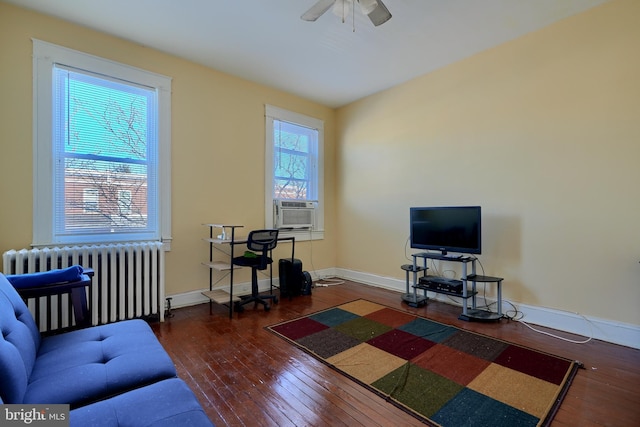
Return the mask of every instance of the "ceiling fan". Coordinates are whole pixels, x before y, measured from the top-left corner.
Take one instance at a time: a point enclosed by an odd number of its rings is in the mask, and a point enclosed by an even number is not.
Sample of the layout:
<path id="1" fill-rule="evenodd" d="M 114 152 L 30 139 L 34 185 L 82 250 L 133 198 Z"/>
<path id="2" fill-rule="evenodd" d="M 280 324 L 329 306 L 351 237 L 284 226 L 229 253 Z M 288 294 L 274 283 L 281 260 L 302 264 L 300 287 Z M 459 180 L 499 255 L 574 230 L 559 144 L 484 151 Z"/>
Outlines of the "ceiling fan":
<path id="1" fill-rule="evenodd" d="M 356 8 L 354 3 L 358 3 L 363 14 L 367 15 L 375 26 L 378 26 L 389 20 L 392 16 L 387 7 L 383 4 L 382 0 L 318 0 L 314 5 L 301 16 L 301 19 L 308 21 L 315 21 L 333 6 L 333 13 L 342 17 L 343 23 L 348 12 L 351 7 Z"/>

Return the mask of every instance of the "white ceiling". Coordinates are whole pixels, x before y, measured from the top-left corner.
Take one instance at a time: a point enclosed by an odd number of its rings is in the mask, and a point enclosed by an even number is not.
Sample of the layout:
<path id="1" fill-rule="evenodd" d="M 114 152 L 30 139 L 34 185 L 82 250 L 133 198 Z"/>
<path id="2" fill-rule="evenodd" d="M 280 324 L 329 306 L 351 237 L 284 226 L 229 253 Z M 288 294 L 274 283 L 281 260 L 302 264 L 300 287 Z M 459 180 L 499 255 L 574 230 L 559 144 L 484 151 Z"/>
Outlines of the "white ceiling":
<path id="1" fill-rule="evenodd" d="M 332 107 L 337 107 L 401 83 L 591 8 L 608 0 L 383 0 L 394 17 L 377 28 L 356 8 L 355 20 L 350 15 L 345 23 L 329 11 L 315 22 L 302 21 L 299 17 L 317 0 L 3 0 L 10 3 L 52 15 L 196 62 L 249 80 L 287 91 Z"/>

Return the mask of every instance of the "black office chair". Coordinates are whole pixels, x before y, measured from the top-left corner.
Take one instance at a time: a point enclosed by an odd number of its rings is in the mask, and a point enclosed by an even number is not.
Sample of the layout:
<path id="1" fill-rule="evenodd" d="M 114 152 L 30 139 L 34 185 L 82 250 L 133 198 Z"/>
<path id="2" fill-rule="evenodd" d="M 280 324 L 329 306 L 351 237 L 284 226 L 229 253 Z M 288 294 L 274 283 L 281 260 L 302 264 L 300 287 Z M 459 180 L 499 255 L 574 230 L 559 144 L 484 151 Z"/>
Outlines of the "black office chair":
<path id="1" fill-rule="evenodd" d="M 270 256 L 273 249 L 276 248 L 279 229 L 265 229 L 263 230 L 254 230 L 249 233 L 247 243 L 247 250 L 243 256 L 235 257 L 232 259 L 234 265 L 249 267 L 252 269 L 252 291 L 250 296 L 242 298 L 242 300 L 235 303 L 235 310 L 239 312 L 244 310 L 243 306 L 251 302 L 255 303 L 254 307 L 261 303 L 266 311 L 270 310 L 270 306 L 267 300 L 273 300 L 274 305 L 278 303 L 278 299 L 276 295 L 259 295 L 257 272 L 259 270 L 265 270 L 273 261 Z"/>

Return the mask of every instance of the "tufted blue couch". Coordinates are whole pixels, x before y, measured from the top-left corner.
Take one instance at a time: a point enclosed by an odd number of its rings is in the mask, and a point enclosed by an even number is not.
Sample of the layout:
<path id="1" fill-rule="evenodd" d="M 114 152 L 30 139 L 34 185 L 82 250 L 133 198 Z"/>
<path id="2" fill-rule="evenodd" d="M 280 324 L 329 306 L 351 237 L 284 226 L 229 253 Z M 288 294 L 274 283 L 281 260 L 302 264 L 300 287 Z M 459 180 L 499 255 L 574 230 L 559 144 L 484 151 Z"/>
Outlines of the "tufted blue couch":
<path id="1" fill-rule="evenodd" d="M 177 378 L 174 364 L 155 336 L 148 324 L 141 320 L 130 320 L 87 328 L 42 338 L 28 308 L 7 278 L 0 272 L 0 403 L 29 405 L 44 404 L 70 404 L 70 426 L 136 427 L 141 426 L 212 426 L 195 396 L 185 383 Z"/>

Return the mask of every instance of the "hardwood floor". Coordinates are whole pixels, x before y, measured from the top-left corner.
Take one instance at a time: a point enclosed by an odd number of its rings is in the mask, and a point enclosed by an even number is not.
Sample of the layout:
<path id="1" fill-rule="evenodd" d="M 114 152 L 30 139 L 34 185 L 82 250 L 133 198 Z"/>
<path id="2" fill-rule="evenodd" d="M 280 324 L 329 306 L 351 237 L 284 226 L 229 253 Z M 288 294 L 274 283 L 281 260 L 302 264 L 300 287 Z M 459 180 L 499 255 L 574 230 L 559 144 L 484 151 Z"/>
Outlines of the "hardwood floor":
<path id="1" fill-rule="evenodd" d="M 460 309 L 448 304 L 431 301 L 424 307 L 413 309 L 401 302 L 399 293 L 350 282 L 341 285 L 315 288 L 312 296 L 301 296 L 282 300 L 268 312 L 248 304 L 246 311 L 229 319 L 227 307 L 205 304 L 173 310 L 173 316 L 163 323 L 151 325 L 176 364 L 178 375 L 188 383 L 216 426 L 422 426 L 421 422 L 264 329 L 264 327 L 356 299 L 363 298 L 420 315 L 438 321 L 582 362 L 585 366 L 578 373 L 553 421 L 552 426 L 640 426 L 640 351 L 595 340 L 585 344 L 573 344 L 534 332 L 518 322 L 503 320 L 498 323 L 478 323 L 458 321 Z"/>

